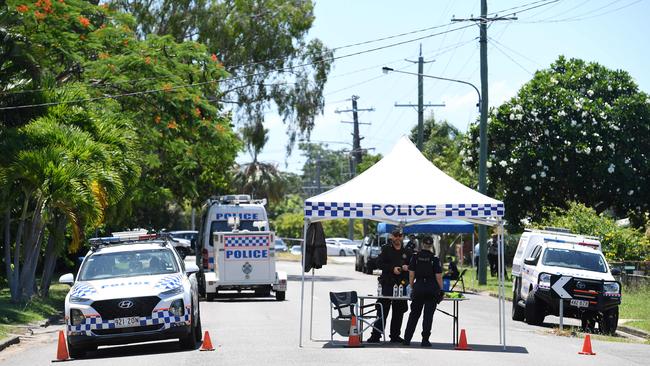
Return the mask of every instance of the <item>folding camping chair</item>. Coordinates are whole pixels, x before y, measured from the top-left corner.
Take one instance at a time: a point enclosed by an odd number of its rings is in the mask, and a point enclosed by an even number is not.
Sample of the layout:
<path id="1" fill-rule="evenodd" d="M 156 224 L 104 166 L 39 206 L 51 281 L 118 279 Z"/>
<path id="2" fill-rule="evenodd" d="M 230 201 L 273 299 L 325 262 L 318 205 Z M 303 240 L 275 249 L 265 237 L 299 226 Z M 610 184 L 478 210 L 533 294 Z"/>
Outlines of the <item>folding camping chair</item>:
<path id="1" fill-rule="evenodd" d="M 374 328 L 374 322 L 381 318 L 381 324 L 384 324 L 383 313 L 383 307 L 381 303 L 374 304 L 370 304 L 360 307 L 356 290 L 347 292 L 330 292 L 330 306 L 331 328 L 331 341 L 333 341 L 333 335 L 337 333 L 345 338 L 350 336 L 351 319 L 353 315 L 357 315 L 357 327 L 360 328 L 359 334 L 370 328 Z M 338 315 L 334 317 L 334 310 L 336 310 Z M 384 334 L 384 341 L 386 340 Z"/>
<path id="2" fill-rule="evenodd" d="M 462 286 L 462 291 L 464 294 L 465 290 L 465 286 L 463 277 L 467 270 L 468 269 L 463 269 L 453 284 L 450 289 L 450 292 L 453 291 L 457 284 L 460 282 Z"/>

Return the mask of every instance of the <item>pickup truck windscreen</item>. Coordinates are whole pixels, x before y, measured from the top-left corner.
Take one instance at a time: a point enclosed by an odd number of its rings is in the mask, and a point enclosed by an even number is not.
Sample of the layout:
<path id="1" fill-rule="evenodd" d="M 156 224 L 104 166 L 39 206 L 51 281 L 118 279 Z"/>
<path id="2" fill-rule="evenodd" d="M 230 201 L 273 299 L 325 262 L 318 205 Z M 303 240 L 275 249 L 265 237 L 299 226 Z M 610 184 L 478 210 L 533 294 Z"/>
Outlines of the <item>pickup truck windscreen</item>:
<path id="1" fill-rule="evenodd" d="M 595 272 L 606 273 L 607 269 L 604 259 L 599 253 L 591 253 L 566 249 L 551 248 L 547 248 L 543 255 L 542 262 L 544 265 L 591 271 Z"/>

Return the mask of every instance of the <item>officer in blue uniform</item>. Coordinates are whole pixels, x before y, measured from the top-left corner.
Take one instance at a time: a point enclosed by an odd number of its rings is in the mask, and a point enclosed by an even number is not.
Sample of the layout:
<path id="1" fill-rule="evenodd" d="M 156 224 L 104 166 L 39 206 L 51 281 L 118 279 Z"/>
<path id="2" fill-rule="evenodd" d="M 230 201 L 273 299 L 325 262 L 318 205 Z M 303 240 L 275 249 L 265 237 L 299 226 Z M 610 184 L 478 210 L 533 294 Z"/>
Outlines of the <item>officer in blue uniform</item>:
<path id="1" fill-rule="evenodd" d="M 442 270 L 440 262 L 433 252 L 433 237 L 427 236 L 422 241 L 422 250 L 412 256 L 409 265 L 409 282 L 412 290 L 411 297 L 411 308 L 405 332 L 403 344 L 409 346 L 416 326 L 424 307 L 422 339 L 421 347 L 430 347 L 429 337 L 431 332 L 433 317 L 437 304 L 441 301 L 444 294 L 442 291 Z"/>

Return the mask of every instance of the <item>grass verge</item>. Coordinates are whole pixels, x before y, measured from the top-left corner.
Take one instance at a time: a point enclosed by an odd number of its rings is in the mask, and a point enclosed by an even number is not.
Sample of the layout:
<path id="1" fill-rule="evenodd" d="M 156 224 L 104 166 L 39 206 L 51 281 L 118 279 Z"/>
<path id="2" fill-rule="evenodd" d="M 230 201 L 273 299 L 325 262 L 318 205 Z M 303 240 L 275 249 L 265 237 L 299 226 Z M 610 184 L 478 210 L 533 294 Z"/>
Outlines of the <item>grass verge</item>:
<path id="1" fill-rule="evenodd" d="M 12 303 L 9 289 L 0 289 L 0 338 L 6 337 L 8 333 L 11 333 L 13 328 L 18 325 L 28 324 L 46 319 L 62 311 L 65 297 L 70 288 L 68 285 L 60 284 L 53 284 L 50 289 L 50 297 L 46 299 L 35 297 L 31 300 L 26 302 Z"/>
<path id="2" fill-rule="evenodd" d="M 624 287 L 622 293 L 622 303 L 619 309 L 619 319 L 635 319 L 634 321 L 626 322 L 625 325 L 643 330 L 650 333 L 650 302 L 647 301 L 650 297 L 650 286 L 640 287 L 635 286 L 633 287 Z"/>
<path id="3" fill-rule="evenodd" d="M 302 257 L 303 256 L 291 254 L 290 252 L 277 252 L 276 255 L 277 259 L 283 261 L 300 262 Z"/>
<path id="4" fill-rule="evenodd" d="M 487 281 L 486 285 L 479 285 L 478 280 L 476 276 L 476 268 L 467 268 L 467 271 L 464 276 L 465 288 L 468 290 L 479 292 L 487 292 L 494 295 L 498 295 L 498 277 L 493 277 L 487 272 Z M 505 298 L 512 301 L 512 281 L 509 274 L 504 283 L 505 291 Z M 459 290 L 460 284 L 457 284 L 455 290 Z M 507 268 L 506 273 L 510 273 L 510 268 Z"/>

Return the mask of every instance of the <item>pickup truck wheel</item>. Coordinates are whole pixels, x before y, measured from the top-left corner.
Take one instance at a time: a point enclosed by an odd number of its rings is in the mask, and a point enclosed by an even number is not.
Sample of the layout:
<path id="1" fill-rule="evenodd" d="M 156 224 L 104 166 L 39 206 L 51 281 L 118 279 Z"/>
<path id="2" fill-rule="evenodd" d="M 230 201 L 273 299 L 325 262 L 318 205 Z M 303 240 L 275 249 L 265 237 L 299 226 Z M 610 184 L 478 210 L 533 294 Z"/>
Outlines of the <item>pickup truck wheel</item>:
<path id="1" fill-rule="evenodd" d="M 545 318 L 543 305 L 538 303 L 533 291 L 530 291 L 525 302 L 526 305 L 525 310 L 525 319 L 527 324 L 532 325 L 541 325 Z"/>
<path id="2" fill-rule="evenodd" d="M 517 287 L 516 286 L 513 290 L 512 311 L 512 319 L 516 321 L 523 321 L 525 318 L 525 309 L 518 305 L 519 298 L 518 293 Z"/>
<path id="3" fill-rule="evenodd" d="M 358 258 L 355 262 L 355 271 L 359 272 L 361 271 L 361 267 L 359 263 Z"/>
<path id="4" fill-rule="evenodd" d="M 602 333 L 608 335 L 615 335 L 617 329 L 619 313 L 618 307 L 607 310 L 605 313 L 604 312 L 602 319 L 599 323 L 599 328 Z"/>
<path id="5" fill-rule="evenodd" d="M 214 293 L 207 292 L 206 295 L 206 299 L 209 303 L 210 302 L 214 301 L 215 297 L 216 294 Z"/>
<path id="6" fill-rule="evenodd" d="M 346 254 L 344 250 L 340 250 L 339 255 L 340 256 L 346 256 Z"/>
<path id="7" fill-rule="evenodd" d="M 285 300 L 286 292 L 284 291 L 276 291 L 275 296 L 277 301 L 283 301 Z"/>
<path id="8" fill-rule="evenodd" d="M 370 266 L 366 263 L 365 263 L 363 267 L 363 272 L 366 274 L 372 274 L 373 271 L 372 270 Z"/>

